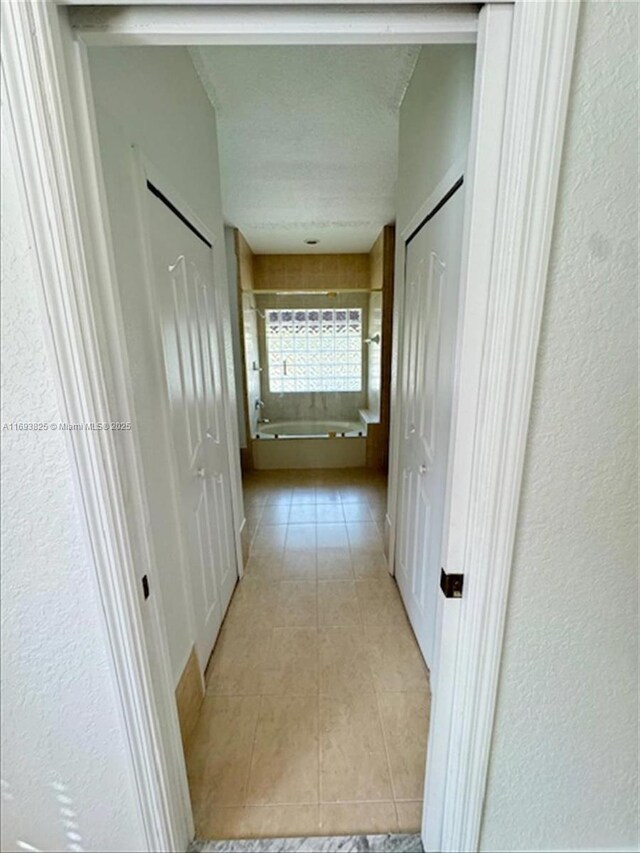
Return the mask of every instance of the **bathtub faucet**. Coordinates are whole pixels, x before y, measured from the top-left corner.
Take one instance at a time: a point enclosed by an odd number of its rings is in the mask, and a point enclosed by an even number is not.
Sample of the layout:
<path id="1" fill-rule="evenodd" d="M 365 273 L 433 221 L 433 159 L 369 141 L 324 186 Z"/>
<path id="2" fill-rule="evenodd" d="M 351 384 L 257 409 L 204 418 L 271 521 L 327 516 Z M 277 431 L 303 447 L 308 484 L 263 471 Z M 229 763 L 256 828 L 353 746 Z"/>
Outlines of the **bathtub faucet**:
<path id="1" fill-rule="evenodd" d="M 254 409 L 259 412 L 263 409 L 265 404 L 261 399 L 256 399 L 254 405 Z M 258 425 L 264 425 L 270 423 L 269 419 L 263 418 L 258 415 L 257 422 Z"/>

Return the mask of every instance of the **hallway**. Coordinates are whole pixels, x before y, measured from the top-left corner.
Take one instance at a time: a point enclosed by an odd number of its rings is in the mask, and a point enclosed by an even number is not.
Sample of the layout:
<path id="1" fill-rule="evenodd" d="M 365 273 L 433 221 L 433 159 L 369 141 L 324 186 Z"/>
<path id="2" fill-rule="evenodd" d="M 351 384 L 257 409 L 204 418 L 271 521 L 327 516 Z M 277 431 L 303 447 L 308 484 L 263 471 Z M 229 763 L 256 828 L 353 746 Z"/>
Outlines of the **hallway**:
<path id="1" fill-rule="evenodd" d="M 365 469 L 358 470 L 257 472 L 244 479 L 245 508 L 252 541 L 245 576 L 236 588 L 206 674 L 206 696 L 186 753 L 197 838 L 216 838 L 419 831 L 430 698 L 428 677 L 394 581 L 387 573 L 381 537 L 386 496 L 386 478 Z"/>

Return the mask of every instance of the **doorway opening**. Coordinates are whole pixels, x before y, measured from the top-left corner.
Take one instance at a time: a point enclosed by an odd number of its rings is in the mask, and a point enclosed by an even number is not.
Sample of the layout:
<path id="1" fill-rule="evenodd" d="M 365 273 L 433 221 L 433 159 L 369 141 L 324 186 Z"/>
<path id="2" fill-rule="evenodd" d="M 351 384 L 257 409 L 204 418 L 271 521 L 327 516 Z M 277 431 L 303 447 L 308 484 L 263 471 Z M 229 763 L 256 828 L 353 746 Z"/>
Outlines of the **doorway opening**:
<path id="1" fill-rule="evenodd" d="M 196 835 L 205 839 L 420 832 L 431 697 L 430 671 L 436 667 L 440 550 L 445 511 L 447 456 L 451 417 L 464 200 L 462 185 L 470 129 L 475 52 L 474 45 L 88 49 L 88 58 L 126 335 L 156 558 L 156 577 L 186 764 Z"/>
<path id="2" fill-rule="evenodd" d="M 406 228 L 446 177 L 446 168 L 468 145 L 474 69 L 474 45 L 288 48 L 101 48 L 88 50 L 105 180 L 132 368 L 134 401 L 142 432 L 160 591 L 197 837 L 203 838 L 420 832 L 437 616 L 439 549 L 444 513 L 463 205 L 459 191 L 453 204 L 454 227 L 448 227 L 449 201 L 406 234 Z M 393 359 L 398 383 L 393 501 L 388 489 Z M 407 268 L 394 299 L 397 225 Z M 428 140 L 434 152 L 421 176 L 410 156 Z M 456 80 L 447 103 L 431 81 L 439 74 Z M 388 548 L 396 517 L 402 519 L 396 531 L 399 559 Z M 453 131 L 437 130 L 450 112 L 459 122 Z M 169 82 L 160 101 L 151 100 L 158 79 Z M 425 231 L 433 237 L 416 254 Z M 191 139 L 180 149 L 185 126 Z"/>

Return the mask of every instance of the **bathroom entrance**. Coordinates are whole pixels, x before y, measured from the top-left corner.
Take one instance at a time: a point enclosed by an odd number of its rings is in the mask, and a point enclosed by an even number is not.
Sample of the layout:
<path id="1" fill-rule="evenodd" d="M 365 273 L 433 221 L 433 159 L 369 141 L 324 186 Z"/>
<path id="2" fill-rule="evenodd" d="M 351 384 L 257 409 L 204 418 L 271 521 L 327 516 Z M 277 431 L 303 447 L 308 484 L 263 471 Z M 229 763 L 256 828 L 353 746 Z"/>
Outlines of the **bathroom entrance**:
<path id="1" fill-rule="evenodd" d="M 254 252 L 239 228 L 229 235 L 231 276 L 237 287 L 240 375 L 240 425 L 245 525 L 243 532 L 244 569 L 205 675 L 206 695 L 186 753 L 197 836 L 207 838 L 314 836 L 420 832 L 430 697 L 428 672 L 415 640 L 385 554 L 392 339 L 394 226 L 385 226 L 367 252 L 265 254 Z"/>
<path id="2" fill-rule="evenodd" d="M 420 833 L 436 644 L 423 645 L 421 627 L 436 635 L 440 592 L 435 578 L 443 513 L 455 330 L 466 145 L 470 126 L 475 47 L 470 45 L 219 48 L 106 48 L 89 52 L 104 170 L 139 418 L 156 554 L 155 562 L 196 836 L 203 839 Z M 173 122 L 165 123 L 151 96 L 159 78 L 172 99 Z M 422 488 L 430 461 L 440 473 L 429 494 Z M 429 147 L 430 159 L 416 168 L 414 151 Z M 448 98 L 433 89 L 434 78 L 447 80 Z M 304 107 L 304 93 L 314 86 L 313 105 Z M 221 175 L 209 167 L 217 147 Z"/>
<path id="3" fill-rule="evenodd" d="M 329 206 L 334 173 L 327 163 L 327 180 L 301 175 L 294 161 L 287 179 L 313 188 L 315 194 L 303 204 L 295 196 L 280 210 L 277 184 L 274 199 L 256 198 L 266 216 L 289 218 L 294 207 L 299 219 L 258 228 L 255 209 L 241 204 L 251 191 L 235 142 L 247 131 L 247 103 L 238 111 L 225 73 L 238 67 L 231 54 L 200 50 L 195 65 L 220 104 L 221 169 L 234 219 L 225 229 L 243 492 L 242 572 L 204 675 L 204 697 L 186 738 L 186 759 L 197 837 L 222 839 L 416 833 L 421 830 L 435 644 L 423 645 L 419 631 L 426 623 L 429 638 L 436 635 L 438 584 L 433 580 L 440 547 L 451 402 L 463 202 L 464 157 L 452 164 L 453 178 L 441 169 L 453 146 L 464 152 L 470 117 L 474 48 L 403 49 L 401 59 L 411 65 L 392 125 L 377 130 L 394 138 L 394 150 L 405 148 L 396 202 L 376 227 L 312 222 L 305 205 Z M 311 146 L 316 135 L 327 150 L 336 144 L 338 118 L 346 121 L 344 107 L 319 86 L 334 64 L 349 70 L 350 106 L 366 109 L 372 94 L 361 71 L 399 70 L 401 56 L 351 50 L 317 49 L 304 57 L 301 50 L 239 54 L 262 82 L 262 96 L 277 115 L 294 88 L 296 124 L 284 125 Z M 433 182 L 433 193 L 414 193 L 411 156 L 416 144 L 427 135 L 435 158 L 423 183 Z M 359 157 L 379 148 L 372 120 L 369 141 L 362 153 L 344 142 L 343 159 L 351 158 L 352 182 L 363 193 L 373 191 L 371 175 L 360 174 Z M 431 79 L 446 72 L 458 82 L 446 104 L 434 98 Z M 454 104 L 460 123 L 438 156 L 438 128 Z M 304 82 L 312 75 L 318 87 L 313 110 L 299 114 Z M 286 133 L 266 146 L 271 155 L 291 147 Z M 264 115 L 261 124 L 267 140 L 282 131 Z M 396 152 L 381 168 L 395 182 Z M 433 479 L 428 464 L 436 465 L 438 476 L 426 497 L 422 486 Z M 426 130 L 414 121 L 426 111 L 434 125 Z M 283 82 L 285 67 L 301 76 L 299 83 Z M 392 394 L 403 418 L 392 418 Z M 430 553 L 426 553 L 422 534 L 429 530 Z M 266 156 L 254 141 L 254 158 Z M 389 494 L 389 469 L 396 484 Z"/>
<path id="4" fill-rule="evenodd" d="M 475 46 L 465 45 L 156 49 L 106 48 L 89 52 L 105 178 L 131 359 L 135 366 L 133 391 L 145 429 L 142 453 L 153 489 L 150 499 L 158 584 L 196 835 L 208 839 L 421 832 L 426 764 L 436 652 L 422 644 L 419 628 L 427 618 L 434 633 L 441 605 L 434 573 L 447 484 L 441 477 L 426 502 L 414 498 L 431 460 L 446 472 L 452 389 L 443 368 L 453 362 L 465 157 L 471 118 Z M 164 123 L 151 96 L 158 79 L 166 79 L 176 121 Z M 149 216 L 149 195 L 181 240 L 170 244 Z M 191 528 L 178 499 L 182 472 L 196 511 Z M 435 225 L 453 208 L 456 228 L 443 228 L 456 245 L 442 244 Z M 305 110 L 301 94 L 314 84 L 314 105 Z M 208 168 L 205 152 L 220 160 L 220 175 Z M 438 238 L 415 256 L 425 232 Z M 416 163 L 415 152 L 429 148 L 429 161 Z M 435 78 L 446 81 L 447 97 L 432 85 Z M 428 556 L 423 548 L 427 528 L 434 546 Z"/>

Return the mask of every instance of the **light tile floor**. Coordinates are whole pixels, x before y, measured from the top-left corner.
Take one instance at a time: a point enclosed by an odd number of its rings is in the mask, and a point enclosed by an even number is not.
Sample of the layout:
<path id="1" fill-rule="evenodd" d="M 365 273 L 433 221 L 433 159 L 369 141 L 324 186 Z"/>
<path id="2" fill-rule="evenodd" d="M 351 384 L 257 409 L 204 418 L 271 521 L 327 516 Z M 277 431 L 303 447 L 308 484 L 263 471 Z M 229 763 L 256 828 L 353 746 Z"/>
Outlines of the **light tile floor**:
<path id="1" fill-rule="evenodd" d="M 206 674 L 206 697 L 186 754 L 198 838 L 233 838 L 404 832 L 419 830 L 430 700 L 428 677 L 394 581 L 388 574 L 381 543 L 387 480 L 364 470 L 340 471 L 261 472 L 245 479 L 245 506 L 252 542 L 245 576 L 236 588 Z"/>

